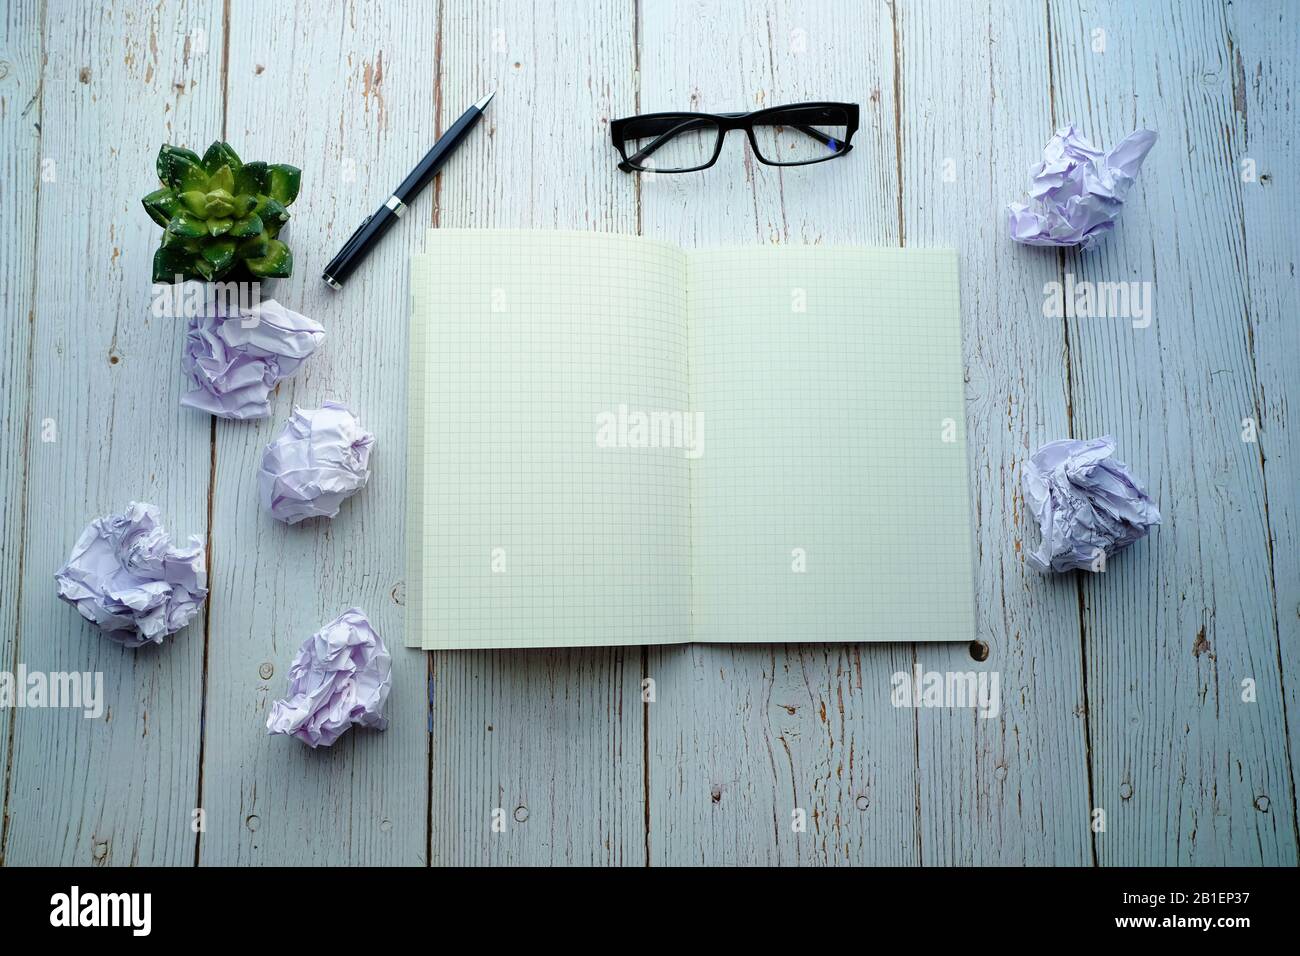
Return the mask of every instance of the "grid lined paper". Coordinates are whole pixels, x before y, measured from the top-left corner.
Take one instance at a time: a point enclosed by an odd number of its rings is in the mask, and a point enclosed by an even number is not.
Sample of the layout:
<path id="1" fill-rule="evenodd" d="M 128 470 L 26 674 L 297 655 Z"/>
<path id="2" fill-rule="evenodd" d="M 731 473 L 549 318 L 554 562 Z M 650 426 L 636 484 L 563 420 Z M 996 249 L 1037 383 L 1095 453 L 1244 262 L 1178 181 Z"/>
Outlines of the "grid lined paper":
<path id="1" fill-rule="evenodd" d="M 407 643 L 429 649 L 606 645 L 681 642 L 968 641 L 974 638 L 973 571 L 956 264 L 954 252 L 787 247 L 684 252 L 637 237 L 561 232 L 434 230 L 412 268 Z M 688 412 L 702 429 L 701 457 L 689 458 L 682 447 L 598 447 L 598 422 L 619 409 Z"/>
<path id="2" fill-rule="evenodd" d="M 680 249 L 635 238 L 584 233 L 430 230 L 426 253 L 413 262 L 408 529 L 408 644 L 430 648 L 532 647 L 665 643 L 689 638 L 689 464 L 683 448 L 597 446 L 601 415 L 617 415 L 620 407 L 648 412 L 687 411 L 685 259 Z"/>
<path id="3" fill-rule="evenodd" d="M 706 642 L 891 641 L 974 640 L 972 543 L 964 430 L 964 395 L 955 252 L 944 250 L 874 250 L 816 246 L 701 251 L 688 255 L 690 373 L 693 408 L 704 420 L 705 455 L 692 462 L 693 564 L 693 640 Z"/>

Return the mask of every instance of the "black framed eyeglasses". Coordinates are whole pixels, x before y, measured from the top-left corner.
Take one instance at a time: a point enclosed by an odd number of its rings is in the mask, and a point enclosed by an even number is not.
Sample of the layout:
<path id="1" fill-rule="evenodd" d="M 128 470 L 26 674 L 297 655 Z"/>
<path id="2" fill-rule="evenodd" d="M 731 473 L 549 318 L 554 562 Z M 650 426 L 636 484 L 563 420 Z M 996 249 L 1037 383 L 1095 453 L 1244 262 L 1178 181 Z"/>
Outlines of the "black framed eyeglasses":
<path id="1" fill-rule="evenodd" d="M 768 108 L 746 113 L 661 112 L 612 120 L 611 137 L 622 158 L 618 168 L 626 172 L 684 173 L 712 167 L 720 154 L 725 135 L 732 130 L 744 129 L 757 160 L 769 166 L 802 166 L 838 158 L 852 151 L 851 139 L 859 124 L 859 105 L 852 103 L 814 102 Z"/>

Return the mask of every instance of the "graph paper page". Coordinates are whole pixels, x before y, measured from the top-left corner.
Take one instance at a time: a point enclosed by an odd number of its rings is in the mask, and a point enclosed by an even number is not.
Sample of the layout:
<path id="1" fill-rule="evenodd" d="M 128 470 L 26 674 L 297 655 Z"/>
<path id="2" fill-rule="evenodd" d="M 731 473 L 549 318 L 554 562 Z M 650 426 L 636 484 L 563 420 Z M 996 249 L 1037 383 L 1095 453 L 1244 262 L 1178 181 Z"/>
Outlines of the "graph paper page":
<path id="1" fill-rule="evenodd" d="M 408 645 L 430 649 L 543 647 L 669 643 L 688 640 L 690 600 L 688 459 L 682 447 L 648 447 L 616 424 L 639 411 L 683 414 L 688 407 L 684 254 L 674 247 L 633 237 L 577 233 L 482 230 L 431 230 L 426 253 L 413 259 L 408 501 Z"/>
<path id="2" fill-rule="evenodd" d="M 691 412 L 702 419 L 703 454 L 692 462 L 693 640 L 702 642 L 969 641 L 974 639 L 972 548 L 964 426 L 964 395 L 955 252 L 784 247 L 688 253 Z"/>

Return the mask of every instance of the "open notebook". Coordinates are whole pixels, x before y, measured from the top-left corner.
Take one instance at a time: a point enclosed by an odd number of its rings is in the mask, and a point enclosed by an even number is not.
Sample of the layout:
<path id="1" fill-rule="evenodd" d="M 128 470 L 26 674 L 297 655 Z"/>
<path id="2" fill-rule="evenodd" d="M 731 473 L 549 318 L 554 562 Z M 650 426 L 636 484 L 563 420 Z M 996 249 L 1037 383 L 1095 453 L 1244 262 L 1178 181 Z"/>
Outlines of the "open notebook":
<path id="1" fill-rule="evenodd" d="M 429 649 L 618 645 L 681 642 L 972 641 L 973 580 L 956 261 L 953 251 L 774 246 L 689 252 L 644 238 L 588 233 L 440 229 L 429 231 L 427 253 L 413 257 L 409 388 L 407 645 Z"/>

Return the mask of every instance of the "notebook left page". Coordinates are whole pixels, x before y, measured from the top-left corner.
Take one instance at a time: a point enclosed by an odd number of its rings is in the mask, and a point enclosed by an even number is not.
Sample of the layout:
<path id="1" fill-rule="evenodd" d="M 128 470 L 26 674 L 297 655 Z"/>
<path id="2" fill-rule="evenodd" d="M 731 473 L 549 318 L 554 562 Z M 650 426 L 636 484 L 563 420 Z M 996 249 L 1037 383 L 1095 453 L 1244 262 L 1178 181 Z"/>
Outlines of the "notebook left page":
<path id="1" fill-rule="evenodd" d="M 640 238 L 587 233 L 439 229 L 429 231 L 426 253 L 413 258 L 409 383 L 407 645 L 428 649 L 549 647 L 669 643 L 688 640 L 690 605 L 690 501 L 688 461 L 683 448 L 656 442 L 627 424 L 639 414 L 683 412 L 688 405 L 684 254 L 674 247 Z"/>

